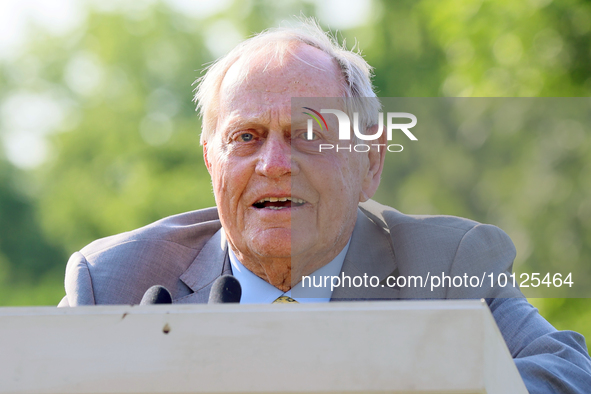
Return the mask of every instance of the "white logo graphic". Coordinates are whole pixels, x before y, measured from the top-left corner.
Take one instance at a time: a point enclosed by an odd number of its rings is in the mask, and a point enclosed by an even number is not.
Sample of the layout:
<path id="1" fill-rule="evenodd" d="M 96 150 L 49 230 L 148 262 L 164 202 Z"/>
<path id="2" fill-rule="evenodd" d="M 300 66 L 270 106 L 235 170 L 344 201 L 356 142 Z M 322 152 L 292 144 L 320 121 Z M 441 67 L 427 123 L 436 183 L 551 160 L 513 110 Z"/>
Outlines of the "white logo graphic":
<path id="1" fill-rule="evenodd" d="M 416 116 L 410 113 L 402 112 L 388 112 L 386 115 L 386 128 L 385 126 L 387 140 L 391 141 L 395 130 L 401 130 L 411 141 L 417 141 L 416 136 L 409 130 L 418 124 Z M 351 124 L 349 116 L 345 112 L 335 109 L 321 109 L 320 112 L 314 111 L 326 125 L 324 118 L 320 114 L 333 114 L 337 117 L 339 125 L 339 140 L 351 140 Z M 364 141 L 374 141 L 379 139 L 384 134 L 384 113 L 379 113 L 377 131 L 373 134 L 363 134 L 359 129 L 359 116 L 358 112 L 353 112 L 353 132 L 358 139 Z M 370 145 L 364 144 L 359 144 L 346 146 L 342 146 L 330 144 L 320 144 L 319 151 L 335 149 L 338 151 L 343 150 L 359 152 L 366 152 L 370 150 Z M 376 146 L 379 152 L 381 147 L 385 147 L 390 152 L 402 152 L 403 146 L 399 144 L 371 144 L 371 146 Z M 313 140 L 313 120 L 308 118 L 307 127 L 307 139 Z M 411 120 L 407 123 L 395 123 L 395 119 L 397 120 L 401 118 Z M 308 112 L 305 113 L 313 117 L 316 122 L 322 126 L 318 118 Z M 312 110 L 311 108 L 305 107 L 307 109 Z"/>

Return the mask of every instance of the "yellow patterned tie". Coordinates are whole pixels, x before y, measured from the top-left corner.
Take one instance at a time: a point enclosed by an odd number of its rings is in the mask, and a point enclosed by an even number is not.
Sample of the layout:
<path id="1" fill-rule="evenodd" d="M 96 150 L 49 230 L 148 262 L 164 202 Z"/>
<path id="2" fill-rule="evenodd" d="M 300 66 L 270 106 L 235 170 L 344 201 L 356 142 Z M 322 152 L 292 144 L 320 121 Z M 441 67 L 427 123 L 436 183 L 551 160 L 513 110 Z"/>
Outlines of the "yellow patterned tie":
<path id="1" fill-rule="evenodd" d="M 290 297 L 286 296 L 281 296 L 272 302 L 275 303 L 297 303 L 299 302 Z"/>

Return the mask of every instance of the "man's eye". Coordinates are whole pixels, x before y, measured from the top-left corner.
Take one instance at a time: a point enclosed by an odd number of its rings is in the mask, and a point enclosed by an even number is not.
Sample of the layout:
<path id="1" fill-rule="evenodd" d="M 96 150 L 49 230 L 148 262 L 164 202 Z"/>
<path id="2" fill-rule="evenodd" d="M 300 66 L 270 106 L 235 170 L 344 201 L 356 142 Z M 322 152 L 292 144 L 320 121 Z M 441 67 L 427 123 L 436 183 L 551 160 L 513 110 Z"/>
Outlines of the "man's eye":
<path id="1" fill-rule="evenodd" d="M 244 133 L 239 135 L 238 139 L 244 142 L 249 142 L 253 140 L 254 139 L 254 135 L 251 133 Z"/>
<path id="2" fill-rule="evenodd" d="M 320 138 L 317 134 L 313 132 L 311 136 L 311 139 L 308 132 L 306 132 L 301 134 L 300 133 L 300 138 L 301 138 L 308 141 L 317 140 Z"/>

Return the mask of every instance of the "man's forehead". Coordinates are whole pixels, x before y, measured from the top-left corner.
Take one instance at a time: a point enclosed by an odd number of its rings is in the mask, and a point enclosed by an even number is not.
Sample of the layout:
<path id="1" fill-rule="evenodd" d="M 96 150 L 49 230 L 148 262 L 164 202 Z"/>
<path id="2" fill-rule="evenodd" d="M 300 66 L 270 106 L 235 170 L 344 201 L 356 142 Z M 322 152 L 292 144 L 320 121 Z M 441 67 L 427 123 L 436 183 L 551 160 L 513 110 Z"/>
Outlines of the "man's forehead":
<path id="1" fill-rule="evenodd" d="M 220 121 L 227 125 L 249 123 L 253 122 L 260 123 L 269 123 L 274 119 L 289 123 L 291 115 L 291 97 L 285 94 L 275 93 L 271 94 L 257 95 L 256 97 L 250 96 L 244 100 L 240 100 L 238 96 L 235 100 L 223 100 L 220 109 Z"/>
<path id="2" fill-rule="evenodd" d="M 318 49 L 304 44 L 296 44 L 279 54 L 271 48 L 259 51 L 255 54 L 245 55 L 239 59 L 229 68 L 222 82 L 220 95 L 222 100 L 233 99 L 246 93 L 258 92 L 262 100 L 269 102 L 276 102 L 276 100 L 287 100 L 291 97 L 333 97 L 342 95 L 343 78 L 336 63 L 329 55 Z"/>

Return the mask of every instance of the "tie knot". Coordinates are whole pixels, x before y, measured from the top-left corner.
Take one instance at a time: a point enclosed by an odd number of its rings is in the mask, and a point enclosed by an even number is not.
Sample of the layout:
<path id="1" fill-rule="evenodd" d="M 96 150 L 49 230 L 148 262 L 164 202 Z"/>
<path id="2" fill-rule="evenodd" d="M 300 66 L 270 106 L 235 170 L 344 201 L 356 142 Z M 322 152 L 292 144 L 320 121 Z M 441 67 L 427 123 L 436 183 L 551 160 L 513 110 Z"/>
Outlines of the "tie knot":
<path id="1" fill-rule="evenodd" d="M 290 297 L 286 296 L 281 296 L 272 302 L 275 303 L 297 303 L 299 302 Z"/>

